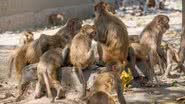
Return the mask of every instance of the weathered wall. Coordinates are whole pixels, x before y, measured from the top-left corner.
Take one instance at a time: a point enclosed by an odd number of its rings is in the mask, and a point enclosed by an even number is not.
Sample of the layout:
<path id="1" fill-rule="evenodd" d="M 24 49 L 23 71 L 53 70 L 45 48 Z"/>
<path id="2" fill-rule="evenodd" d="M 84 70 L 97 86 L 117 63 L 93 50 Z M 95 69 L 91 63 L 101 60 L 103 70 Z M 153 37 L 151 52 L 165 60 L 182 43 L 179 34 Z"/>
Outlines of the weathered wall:
<path id="1" fill-rule="evenodd" d="M 53 14 L 51 13 L 63 12 L 66 16 L 66 18 L 73 17 L 81 17 L 86 18 L 92 16 L 92 1 L 94 0 L 0 0 L 0 32 L 2 32 L 10 30 L 15 30 L 20 29 L 33 27 L 38 26 L 47 25 L 48 23 L 48 15 Z"/>

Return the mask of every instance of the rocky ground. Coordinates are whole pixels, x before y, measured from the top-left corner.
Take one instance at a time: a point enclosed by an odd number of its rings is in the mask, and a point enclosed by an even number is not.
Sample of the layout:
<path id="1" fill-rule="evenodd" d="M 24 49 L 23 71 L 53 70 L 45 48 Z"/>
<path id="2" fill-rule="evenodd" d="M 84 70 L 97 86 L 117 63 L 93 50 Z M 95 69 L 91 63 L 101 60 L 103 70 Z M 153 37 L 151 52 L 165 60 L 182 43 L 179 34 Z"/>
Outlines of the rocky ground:
<path id="1" fill-rule="evenodd" d="M 162 79 L 160 75 L 156 76 L 159 78 L 161 86 L 160 87 L 136 88 L 130 88 L 129 91 L 125 92 L 124 91 L 124 95 L 128 104 L 158 104 L 161 102 L 166 102 L 175 101 L 177 97 L 185 96 L 185 76 L 183 75 L 176 75 L 177 77 L 166 79 Z M 8 68 L 8 57 L 10 53 L 18 43 L 19 36 L 20 32 L 14 32 L 16 31 L 12 32 L 7 32 L 0 34 L 0 104 L 14 103 L 16 103 L 12 101 L 14 100 L 17 93 L 17 89 L 16 84 L 15 75 L 10 79 L 7 78 Z M 119 16 L 120 12 L 119 10 L 118 12 L 118 16 L 127 26 L 129 35 L 139 35 L 143 29 L 146 25 L 148 23 L 153 19 L 155 15 L 160 14 L 164 14 L 169 16 L 170 20 L 170 28 L 165 34 L 163 38 L 163 42 L 171 43 L 176 44 L 176 47 L 179 48 L 180 36 L 182 21 L 182 13 L 178 11 L 164 10 L 165 11 L 160 11 L 159 10 L 157 14 L 152 13 L 146 16 L 133 16 L 129 14 L 124 14 L 124 12 L 121 12 L 123 16 Z M 52 35 L 56 33 L 61 27 L 60 25 L 60 27 L 44 28 L 38 29 L 34 29 L 34 39 L 38 38 L 41 34 L 45 34 Z M 34 100 L 33 98 L 32 94 L 34 93 L 30 92 L 30 96 L 18 103 L 23 104 L 45 104 L 49 103 L 49 100 L 45 97 L 40 98 L 42 99 Z M 68 104 L 83 104 L 84 102 L 74 98 L 75 93 L 71 93 L 67 99 L 61 100 L 55 103 Z M 83 21 L 85 25 L 86 24 L 93 24 L 93 19 L 88 19 Z M 165 104 L 174 104 L 172 103 L 162 103 Z"/>

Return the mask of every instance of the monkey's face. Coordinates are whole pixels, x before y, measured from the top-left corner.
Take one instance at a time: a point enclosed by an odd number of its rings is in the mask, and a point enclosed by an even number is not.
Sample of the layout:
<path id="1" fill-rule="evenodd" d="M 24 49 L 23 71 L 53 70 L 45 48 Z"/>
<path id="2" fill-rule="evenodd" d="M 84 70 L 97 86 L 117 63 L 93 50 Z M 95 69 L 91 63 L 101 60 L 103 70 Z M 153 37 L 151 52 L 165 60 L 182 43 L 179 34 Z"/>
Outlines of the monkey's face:
<path id="1" fill-rule="evenodd" d="M 81 29 L 82 32 L 87 34 L 91 37 L 89 38 L 94 38 L 95 36 L 96 31 L 95 30 L 95 26 L 94 25 L 90 26 L 92 25 L 84 25 Z"/>
<path id="2" fill-rule="evenodd" d="M 22 33 L 24 34 L 24 38 L 25 42 L 29 42 L 33 41 L 33 36 L 32 32 L 24 32 L 26 33 Z"/>
<path id="3" fill-rule="evenodd" d="M 154 20 L 155 21 L 157 26 L 158 26 L 161 31 L 161 33 L 165 33 L 170 27 L 169 25 L 169 21 L 170 21 L 168 17 L 164 15 L 159 15 L 155 17 Z"/>
<path id="4" fill-rule="evenodd" d="M 57 15 L 57 19 L 58 19 L 62 21 L 64 20 L 64 19 L 63 15 L 59 14 Z"/>
<path id="5" fill-rule="evenodd" d="M 109 4 L 106 6 L 106 9 L 107 11 L 113 13 L 111 14 L 116 14 L 114 7 Z"/>
<path id="6" fill-rule="evenodd" d="M 108 4 L 105 2 L 102 1 L 100 2 L 94 6 L 94 10 L 95 14 L 97 14 L 101 13 L 106 10 Z"/>

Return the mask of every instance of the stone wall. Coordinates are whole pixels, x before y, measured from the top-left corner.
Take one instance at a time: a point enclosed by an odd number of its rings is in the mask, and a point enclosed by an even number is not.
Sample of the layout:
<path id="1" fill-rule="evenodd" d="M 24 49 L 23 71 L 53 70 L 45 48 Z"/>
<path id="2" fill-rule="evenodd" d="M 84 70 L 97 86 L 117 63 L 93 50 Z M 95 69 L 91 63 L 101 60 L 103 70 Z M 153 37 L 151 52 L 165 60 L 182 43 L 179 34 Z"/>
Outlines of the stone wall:
<path id="1" fill-rule="evenodd" d="M 13 30 L 17 30 L 21 29 L 32 28 L 36 26 L 40 26 L 47 25 L 48 23 L 48 16 L 53 13 L 62 12 L 65 14 L 66 18 L 73 17 L 81 17 L 81 19 L 87 18 L 91 16 L 92 16 L 93 12 L 92 6 L 93 2 L 93 0 L 1 0 L 0 3 L 0 32 L 8 31 Z"/>

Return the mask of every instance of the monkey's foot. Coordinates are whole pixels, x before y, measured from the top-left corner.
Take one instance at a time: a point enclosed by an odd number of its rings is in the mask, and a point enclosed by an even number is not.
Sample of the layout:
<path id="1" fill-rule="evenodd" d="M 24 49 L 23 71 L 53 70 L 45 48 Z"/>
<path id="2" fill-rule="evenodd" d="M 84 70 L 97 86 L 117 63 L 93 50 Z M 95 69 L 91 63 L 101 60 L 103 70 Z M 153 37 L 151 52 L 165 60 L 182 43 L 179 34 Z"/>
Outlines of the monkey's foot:
<path id="1" fill-rule="evenodd" d="M 64 92 L 63 88 L 62 88 L 58 90 L 57 95 L 55 98 L 55 100 L 58 100 L 66 97 L 65 94 L 65 90 Z"/>

